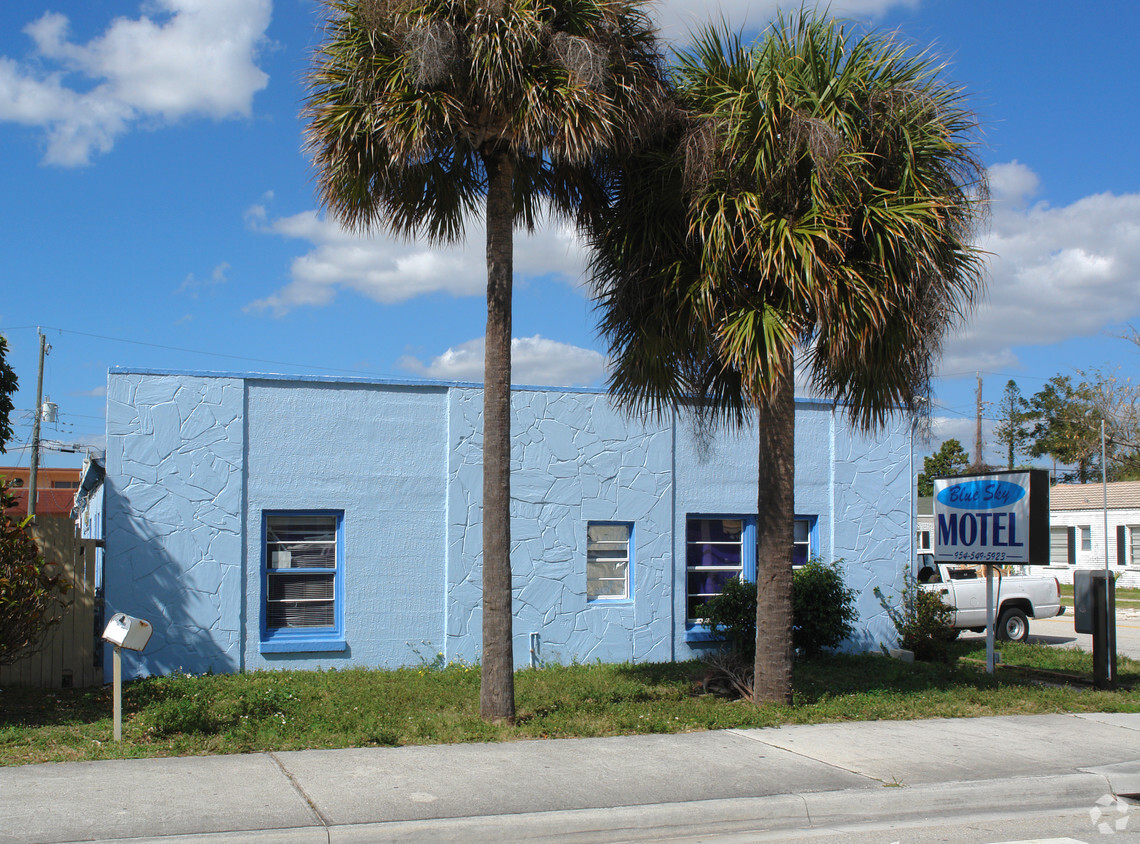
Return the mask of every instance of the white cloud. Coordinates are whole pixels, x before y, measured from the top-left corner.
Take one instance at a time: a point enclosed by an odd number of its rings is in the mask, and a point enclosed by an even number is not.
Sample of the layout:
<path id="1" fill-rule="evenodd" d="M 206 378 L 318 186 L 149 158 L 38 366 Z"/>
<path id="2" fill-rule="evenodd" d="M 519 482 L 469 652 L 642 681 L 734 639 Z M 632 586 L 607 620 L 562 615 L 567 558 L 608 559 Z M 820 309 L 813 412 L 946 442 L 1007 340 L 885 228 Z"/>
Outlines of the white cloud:
<path id="1" fill-rule="evenodd" d="M 231 266 L 227 262 L 223 262 L 214 267 L 208 279 L 199 279 L 192 273 L 188 274 L 179 287 L 175 290 L 176 294 L 186 294 L 196 299 L 202 290 L 211 290 L 228 282 L 227 273 Z"/>
<path id="2" fill-rule="evenodd" d="M 596 351 L 554 341 L 536 335 L 531 338 L 512 338 L 512 383 L 539 386 L 588 386 L 600 380 L 604 374 L 605 357 Z M 400 368 L 420 376 L 439 380 L 482 381 L 485 342 L 482 337 L 449 349 L 426 364 L 411 356 L 402 357 L 397 363 Z"/>
<path id="3" fill-rule="evenodd" d="M 1002 205 L 1010 209 L 1023 209 L 1031 198 L 1040 191 L 1040 179 L 1030 168 L 1015 159 L 1013 162 L 993 165 L 988 170 L 991 197 L 996 207 Z"/>
<path id="4" fill-rule="evenodd" d="M 797 12 L 802 4 L 785 0 L 721 0 L 711 3 L 706 0 L 669 0 L 658 4 L 658 22 L 664 35 L 670 38 L 679 39 L 700 27 L 724 19 L 732 30 L 746 29 L 750 31 L 764 28 L 774 17 L 778 8 L 789 14 Z M 839 18 L 861 19 L 878 17 L 890 9 L 900 7 L 912 8 L 919 5 L 920 0 L 838 0 L 834 2 L 802 3 L 805 8 L 814 8 Z"/>
<path id="5" fill-rule="evenodd" d="M 251 113 L 253 95 L 267 86 L 268 76 L 254 63 L 270 20 L 271 0 L 151 0 L 146 7 L 152 13 L 133 18 L 117 17 L 101 35 L 82 45 L 68 38 L 69 19 L 50 11 L 24 28 L 35 44 L 34 60 L 22 63 L 0 56 L 0 119 L 43 129 L 46 133 L 45 163 L 63 166 L 88 165 L 93 154 L 109 152 L 116 138 L 141 121 L 168 123 L 197 115 L 219 120 Z"/>
<path id="6" fill-rule="evenodd" d="M 979 240 L 979 246 L 990 253 L 987 290 L 983 302 L 967 325 L 948 342 L 941 369 L 944 373 L 1008 370 L 1018 365 L 1015 347 L 1047 345 L 1074 338 L 1097 336 L 1106 324 L 1121 323 L 1140 316 L 1140 299 L 1135 295 L 1140 281 L 1140 194 L 1097 194 L 1083 198 L 1067 206 L 1054 208 L 1043 202 L 1029 203 L 1039 188 L 1037 176 L 1025 166 L 1016 162 L 991 168 L 993 197 L 991 227 Z"/>
<path id="7" fill-rule="evenodd" d="M 405 242 L 382 235 L 364 236 L 349 233 L 335 222 L 312 211 L 270 221 L 265 207 L 256 204 L 246 211 L 246 222 L 255 229 L 309 242 L 314 248 L 292 262 L 290 283 L 278 291 L 247 306 L 247 310 L 283 314 L 298 306 L 328 304 L 343 287 L 385 304 L 399 303 L 420 295 L 443 293 L 454 296 L 483 296 L 486 288 L 485 235 L 481 222 L 475 221 L 468 228 L 464 245 L 440 246 Z M 564 227 L 546 225 L 529 235 L 518 231 L 515 236 L 514 266 L 516 281 L 552 274 L 568 283 L 576 283 L 582 275 L 583 250 L 572 232 Z"/>

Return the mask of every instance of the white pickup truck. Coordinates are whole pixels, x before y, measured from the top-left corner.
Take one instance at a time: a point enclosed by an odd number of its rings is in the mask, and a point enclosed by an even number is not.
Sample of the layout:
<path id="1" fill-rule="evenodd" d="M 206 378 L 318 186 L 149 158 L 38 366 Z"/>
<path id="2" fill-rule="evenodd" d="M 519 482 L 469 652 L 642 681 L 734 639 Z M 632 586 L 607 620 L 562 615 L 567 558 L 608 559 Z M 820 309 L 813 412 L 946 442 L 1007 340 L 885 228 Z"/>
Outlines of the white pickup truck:
<path id="1" fill-rule="evenodd" d="M 995 571 L 993 581 L 995 616 L 995 638 L 1009 641 L 1024 641 L 1029 633 L 1029 618 L 1048 618 L 1064 614 L 1065 608 L 1060 602 L 1060 587 L 1057 578 L 1044 576 L 1000 575 Z M 987 617 L 985 576 L 974 568 L 935 563 L 930 555 L 920 555 L 918 578 L 920 588 L 939 593 L 946 604 L 954 607 L 954 628 L 980 632 L 985 630 Z"/>

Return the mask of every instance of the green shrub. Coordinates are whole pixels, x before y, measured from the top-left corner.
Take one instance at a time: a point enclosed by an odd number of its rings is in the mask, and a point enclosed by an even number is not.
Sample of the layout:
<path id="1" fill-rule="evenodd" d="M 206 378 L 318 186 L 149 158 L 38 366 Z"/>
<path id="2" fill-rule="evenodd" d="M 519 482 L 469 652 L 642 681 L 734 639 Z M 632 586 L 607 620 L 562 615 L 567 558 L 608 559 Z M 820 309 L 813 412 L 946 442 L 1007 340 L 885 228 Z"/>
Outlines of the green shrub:
<path id="1" fill-rule="evenodd" d="M 901 599 L 898 605 L 893 604 L 876 586 L 874 592 L 899 634 L 901 647 L 914 653 L 916 660 L 949 662 L 949 645 L 958 635 L 953 626 L 954 607 L 946 604 L 938 593 L 921 589 L 910 572 L 906 571 Z"/>
<path id="2" fill-rule="evenodd" d="M 793 589 L 793 645 L 808 658 L 818 656 L 824 648 L 835 648 L 854 633 L 853 623 L 859 618 L 855 605 L 856 592 L 846 586 L 840 560 L 827 563 L 814 557 L 806 565 L 794 572 Z"/>
<path id="3" fill-rule="evenodd" d="M 855 592 L 846 586 L 840 559 L 828 564 L 814 557 L 810 562 L 793 573 L 793 645 L 806 657 L 818 656 L 824 648 L 836 648 L 854 632 L 853 623 L 859 616 L 855 608 Z M 711 632 L 726 638 L 730 648 L 742 659 L 750 661 L 754 658 L 756 630 L 756 585 L 752 582 L 735 579 L 726 583 L 722 593 L 705 602 L 702 611 Z"/>
<path id="4" fill-rule="evenodd" d="M 14 519 L 10 514 L 16 500 L 0 478 L 0 665 L 10 664 L 34 653 L 42 645 L 44 632 L 62 619 L 67 603 L 66 595 L 72 587 L 59 565 L 45 560 L 28 526 L 31 518 Z"/>
<path id="5" fill-rule="evenodd" d="M 744 660 L 751 662 L 754 658 L 756 631 L 757 596 L 755 583 L 734 578 L 726 583 L 721 593 L 705 602 L 701 611 L 711 632 L 726 639 L 730 648 Z"/>

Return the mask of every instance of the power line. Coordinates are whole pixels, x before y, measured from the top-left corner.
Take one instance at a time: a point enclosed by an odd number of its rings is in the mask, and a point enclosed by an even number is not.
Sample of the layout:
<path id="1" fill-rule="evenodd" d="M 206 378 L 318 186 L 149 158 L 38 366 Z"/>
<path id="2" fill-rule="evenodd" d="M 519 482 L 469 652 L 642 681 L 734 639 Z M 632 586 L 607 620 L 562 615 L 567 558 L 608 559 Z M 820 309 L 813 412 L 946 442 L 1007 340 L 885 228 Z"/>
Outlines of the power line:
<path id="1" fill-rule="evenodd" d="M 358 375 L 367 371 L 359 369 L 347 369 L 266 359 L 167 345 L 78 331 L 50 326 L 38 326 L 46 331 L 54 331 L 59 333 L 147 347 L 152 348 L 249 362 L 308 369 L 323 372 L 335 372 Z M 0 331 L 12 331 L 36 327 L 34 326 L 18 326 L 4 329 Z"/>

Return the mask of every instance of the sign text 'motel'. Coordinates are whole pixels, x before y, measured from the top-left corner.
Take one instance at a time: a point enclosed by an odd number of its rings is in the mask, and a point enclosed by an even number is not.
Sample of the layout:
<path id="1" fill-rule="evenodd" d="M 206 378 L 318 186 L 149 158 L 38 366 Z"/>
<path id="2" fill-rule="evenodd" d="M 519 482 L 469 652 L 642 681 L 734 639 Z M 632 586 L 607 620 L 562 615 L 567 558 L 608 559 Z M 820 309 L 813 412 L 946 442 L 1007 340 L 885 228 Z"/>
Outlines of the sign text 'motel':
<path id="1" fill-rule="evenodd" d="M 935 559 L 946 561 L 1024 564 L 1037 561 L 1031 558 L 1031 546 L 1046 545 L 1048 540 L 1048 507 L 1047 476 L 1044 480 L 1044 541 L 1030 542 L 1034 527 L 1040 534 L 1041 494 L 1030 494 L 1038 485 L 1034 472 L 1010 472 L 934 479 L 935 547 Z"/>

